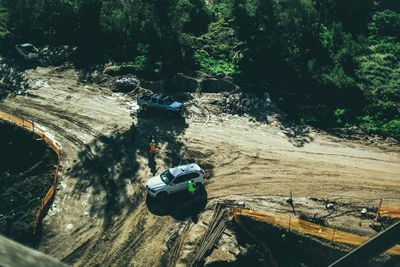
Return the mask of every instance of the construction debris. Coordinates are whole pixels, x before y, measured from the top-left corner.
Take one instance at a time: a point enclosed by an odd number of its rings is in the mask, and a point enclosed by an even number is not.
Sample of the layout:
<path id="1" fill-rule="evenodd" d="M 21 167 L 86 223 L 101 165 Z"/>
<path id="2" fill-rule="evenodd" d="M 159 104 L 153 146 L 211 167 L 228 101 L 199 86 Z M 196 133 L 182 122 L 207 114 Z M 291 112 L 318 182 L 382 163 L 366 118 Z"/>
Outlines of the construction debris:
<path id="1" fill-rule="evenodd" d="M 213 248 L 215 244 L 219 239 L 226 227 L 226 222 L 228 221 L 227 210 L 223 204 L 217 203 L 216 207 L 215 207 L 213 216 L 209 224 L 206 232 L 202 238 L 198 247 L 197 253 L 196 253 L 190 266 L 200 266 L 204 258 L 207 254 Z"/>

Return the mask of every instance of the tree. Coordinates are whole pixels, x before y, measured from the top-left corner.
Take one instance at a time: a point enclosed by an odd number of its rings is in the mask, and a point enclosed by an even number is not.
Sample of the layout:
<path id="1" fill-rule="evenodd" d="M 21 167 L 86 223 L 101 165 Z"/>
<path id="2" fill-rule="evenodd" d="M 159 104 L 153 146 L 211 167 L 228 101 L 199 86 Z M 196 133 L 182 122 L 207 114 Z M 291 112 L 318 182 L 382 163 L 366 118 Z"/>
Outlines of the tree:
<path id="1" fill-rule="evenodd" d="M 398 40 L 400 40 L 400 14 L 395 12 L 391 10 L 385 9 L 387 10 L 376 12 L 372 17 L 372 22 L 368 24 L 368 28 L 371 34 L 375 36 L 375 38 L 380 38 L 386 36 L 390 36 L 394 37 Z"/>
<path id="2" fill-rule="evenodd" d="M 0 3 L 0 40 L 4 39 L 9 33 L 7 24 L 8 22 L 8 15 L 7 10 L 3 7 L 2 7 Z"/>

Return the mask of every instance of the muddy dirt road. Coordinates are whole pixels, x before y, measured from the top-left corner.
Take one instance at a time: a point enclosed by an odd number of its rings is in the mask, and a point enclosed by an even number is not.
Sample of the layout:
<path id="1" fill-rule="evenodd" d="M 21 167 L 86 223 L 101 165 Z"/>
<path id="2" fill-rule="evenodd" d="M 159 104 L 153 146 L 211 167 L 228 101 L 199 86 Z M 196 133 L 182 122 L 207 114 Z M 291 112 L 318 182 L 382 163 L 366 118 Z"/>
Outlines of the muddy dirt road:
<path id="1" fill-rule="evenodd" d="M 119 266 L 157 266 L 167 264 L 169 250 L 187 223 L 197 222 L 199 211 L 211 209 L 217 200 L 245 201 L 267 209 L 271 199 L 283 199 L 292 191 L 295 198 L 302 199 L 314 198 L 352 204 L 356 206 L 376 207 L 381 197 L 387 205 L 400 206 L 400 149 L 399 145 L 353 142 L 307 128 L 287 127 L 272 116 L 263 121 L 247 116 L 233 116 L 222 113 L 215 103 L 223 95 L 208 93 L 191 93 L 187 111 L 183 117 L 173 118 L 143 114 L 133 118 L 139 132 L 135 138 L 130 137 L 129 128 L 132 118 L 128 110 L 135 99 L 128 95 L 112 92 L 101 73 L 83 73 L 66 64 L 58 67 L 28 69 L 22 77 L 31 88 L 23 94 L 1 100 L 0 110 L 31 120 L 46 129 L 62 146 L 62 156 L 59 182 L 53 204 L 43 222 L 39 250 L 76 266 L 114 265 Z M 205 169 L 208 181 L 205 192 L 195 201 L 184 196 L 171 199 L 161 205 L 147 199 L 144 184 L 154 171 L 158 173 L 169 166 L 196 160 Z M 154 162 L 149 162 L 146 153 L 146 137 L 150 131 L 157 137 L 161 148 Z M 364 233 L 373 235 L 372 230 L 367 228 Z M 198 227 L 191 228 L 197 234 Z M 199 216 L 199 224 L 204 216 Z"/>

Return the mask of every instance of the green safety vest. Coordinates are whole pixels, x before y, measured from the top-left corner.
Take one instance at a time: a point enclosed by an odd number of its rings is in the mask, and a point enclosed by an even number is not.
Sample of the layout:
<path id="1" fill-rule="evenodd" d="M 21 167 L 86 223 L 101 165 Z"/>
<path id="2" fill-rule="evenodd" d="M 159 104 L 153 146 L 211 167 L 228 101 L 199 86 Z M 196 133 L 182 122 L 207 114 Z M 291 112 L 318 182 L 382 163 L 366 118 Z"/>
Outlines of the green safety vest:
<path id="1" fill-rule="evenodd" d="M 188 191 L 191 192 L 195 191 L 197 189 L 194 187 L 194 183 L 190 181 L 188 183 Z"/>

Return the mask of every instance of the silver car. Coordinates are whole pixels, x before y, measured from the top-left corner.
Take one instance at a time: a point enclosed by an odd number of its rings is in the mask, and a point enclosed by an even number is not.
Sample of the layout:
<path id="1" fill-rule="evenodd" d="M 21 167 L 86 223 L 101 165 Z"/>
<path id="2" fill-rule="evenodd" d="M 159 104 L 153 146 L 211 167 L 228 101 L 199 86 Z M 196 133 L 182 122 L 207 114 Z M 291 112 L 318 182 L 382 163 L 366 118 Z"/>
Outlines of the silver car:
<path id="1" fill-rule="evenodd" d="M 154 198 L 163 198 L 170 194 L 182 191 L 188 190 L 188 182 L 192 179 L 197 188 L 204 185 L 205 181 L 204 177 L 205 175 L 204 171 L 200 167 L 197 163 L 192 163 L 171 168 L 165 171 L 160 175 L 154 177 L 148 180 L 146 184 L 146 189 L 150 196 Z"/>
<path id="2" fill-rule="evenodd" d="M 20 54 L 26 60 L 35 60 L 39 58 L 39 53 L 38 49 L 31 44 L 29 43 L 22 43 L 24 44 L 19 44 L 15 46 L 16 49 L 19 55 Z"/>

